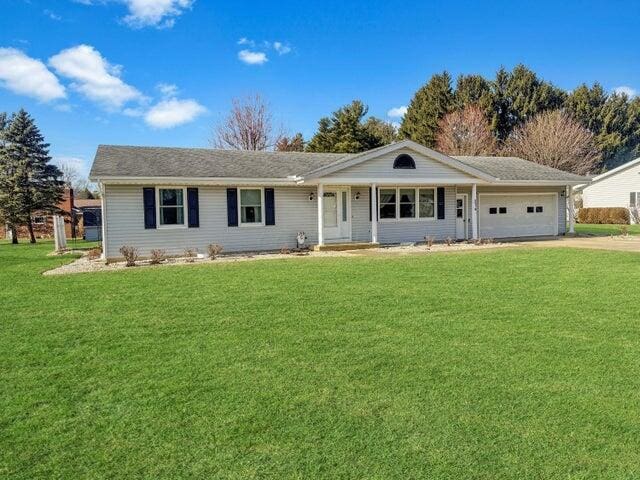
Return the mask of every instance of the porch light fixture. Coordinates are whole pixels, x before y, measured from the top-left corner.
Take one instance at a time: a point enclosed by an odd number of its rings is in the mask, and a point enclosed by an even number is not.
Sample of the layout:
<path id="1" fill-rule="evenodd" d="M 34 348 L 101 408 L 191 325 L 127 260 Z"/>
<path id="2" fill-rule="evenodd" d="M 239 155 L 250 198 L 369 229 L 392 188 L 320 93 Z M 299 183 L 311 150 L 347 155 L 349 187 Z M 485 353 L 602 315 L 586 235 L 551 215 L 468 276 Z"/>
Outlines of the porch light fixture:
<path id="1" fill-rule="evenodd" d="M 309 201 L 313 201 L 315 198 L 315 193 L 313 192 L 312 191 L 309 195 Z"/>
<path id="2" fill-rule="evenodd" d="M 354 197 L 355 200 L 359 200 L 360 198 L 360 193 L 359 191 L 357 192 L 356 193 Z"/>

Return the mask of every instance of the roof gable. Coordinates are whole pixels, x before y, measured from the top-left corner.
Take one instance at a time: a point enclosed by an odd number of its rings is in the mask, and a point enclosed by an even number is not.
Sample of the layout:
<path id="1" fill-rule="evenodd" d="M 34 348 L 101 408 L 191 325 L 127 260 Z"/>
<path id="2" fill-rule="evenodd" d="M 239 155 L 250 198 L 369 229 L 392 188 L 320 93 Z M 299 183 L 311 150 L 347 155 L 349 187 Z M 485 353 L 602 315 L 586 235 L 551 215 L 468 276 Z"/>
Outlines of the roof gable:
<path id="1" fill-rule="evenodd" d="M 638 157 L 611 170 L 594 177 L 591 179 L 591 183 L 588 185 L 582 185 L 576 189 L 579 191 L 589 186 L 599 182 L 603 180 L 609 179 L 617 175 L 622 174 L 631 168 L 640 165 L 640 157 Z"/>
<path id="2" fill-rule="evenodd" d="M 405 153 L 404 151 L 409 150 L 461 173 L 475 177 L 487 181 L 495 181 L 495 177 L 446 155 L 423 146 L 410 140 L 405 140 L 400 142 L 395 143 L 340 159 L 333 163 L 316 169 L 303 176 L 305 180 L 320 178 L 346 170 L 358 165 L 386 156 L 393 153 Z"/>

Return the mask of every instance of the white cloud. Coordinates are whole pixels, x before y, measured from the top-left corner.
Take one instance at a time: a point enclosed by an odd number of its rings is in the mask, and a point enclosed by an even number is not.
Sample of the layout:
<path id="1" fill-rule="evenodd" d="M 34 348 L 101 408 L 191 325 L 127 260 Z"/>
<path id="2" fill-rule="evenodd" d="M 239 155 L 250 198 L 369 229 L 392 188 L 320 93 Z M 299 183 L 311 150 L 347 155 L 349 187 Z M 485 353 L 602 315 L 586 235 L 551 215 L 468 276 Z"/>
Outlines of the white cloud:
<path id="1" fill-rule="evenodd" d="M 407 112 L 407 106 L 401 106 L 399 107 L 395 107 L 390 109 L 387 113 L 388 116 L 392 118 L 402 118 Z"/>
<path id="2" fill-rule="evenodd" d="M 43 14 L 47 16 L 51 19 L 57 21 L 63 20 L 62 19 L 62 17 L 54 12 L 48 9 L 44 9 L 46 10 L 43 10 Z"/>
<path id="3" fill-rule="evenodd" d="M 292 48 L 288 45 L 283 44 L 282 42 L 277 41 L 273 43 L 273 47 L 279 55 L 284 55 L 291 52 Z"/>
<path id="4" fill-rule="evenodd" d="M 245 37 L 243 37 L 239 39 L 237 43 L 239 45 L 244 45 L 251 46 L 251 47 L 255 46 L 255 42 Z"/>
<path id="5" fill-rule="evenodd" d="M 111 64 L 96 50 L 90 45 L 79 45 L 62 51 L 49 59 L 49 64 L 55 69 L 57 73 L 73 80 L 72 87 L 90 99 L 97 102 L 110 109 L 119 109 L 124 104 L 130 101 L 143 99 L 141 93 L 133 87 L 125 83 L 119 78 L 122 68 Z"/>
<path id="6" fill-rule="evenodd" d="M 164 97 L 175 97 L 179 91 L 178 88 L 175 84 L 159 83 L 155 86 L 161 93 Z"/>
<path id="7" fill-rule="evenodd" d="M 170 128 L 187 123 L 191 122 L 200 115 L 206 112 L 206 108 L 201 105 L 193 99 L 181 100 L 172 98 L 163 100 L 152 107 L 144 116 L 145 122 L 152 127 L 162 129 Z"/>
<path id="8" fill-rule="evenodd" d="M 47 102 L 66 97 L 65 89 L 60 83 L 55 75 L 48 70 L 44 63 L 37 59 L 29 57 L 20 50 L 12 48 L 0 48 L 0 86 L 1 86 L 15 93 L 32 97 L 42 101 Z"/>
<path id="9" fill-rule="evenodd" d="M 128 7 L 129 13 L 124 19 L 125 23 L 133 28 L 141 28 L 149 26 L 154 26 L 158 28 L 171 28 L 175 23 L 175 17 L 181 15 L 184 11 L 192 6 L 194 0 L 123 0 Z"/>
<path id="10" fill-rule="evenodd" d="M 246 64 L 253 65 L 262 65 L 268 61 L 266 54 L 262 52 L 256 52 L 248 50 L 241 50 L 238 54 L 239 60 Z"/>
<path id="11" fill-rule="evenodd" d="M 638 95 L 638 91 L 631 87 L 627 86 L 620 86 L 613 89 L 616 94 L 624 94 L 631 98 L 636 96 Z"/>

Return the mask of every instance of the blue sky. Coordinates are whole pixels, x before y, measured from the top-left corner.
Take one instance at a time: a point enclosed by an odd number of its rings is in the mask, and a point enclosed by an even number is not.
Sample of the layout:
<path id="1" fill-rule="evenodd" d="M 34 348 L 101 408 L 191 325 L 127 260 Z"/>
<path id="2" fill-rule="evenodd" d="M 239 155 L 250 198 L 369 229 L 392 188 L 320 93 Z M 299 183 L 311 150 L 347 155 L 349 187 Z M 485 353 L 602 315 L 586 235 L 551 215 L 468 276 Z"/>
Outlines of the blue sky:
<path id="1" fill-rule="evenodd" d="M 24 106 L 36 119 L 57 160 L 74 163 L 86 173 L 99 143 L 175 146 L 208 146 L 213 126 L 227 113 L 232 98 L 259 93 L 268 99 L 276 122 L 292 133 L 301 130 L 307 139 L 313 134 L 318 119 L 357 97 L 370 106 L 370 114 L 396 122 L 400 118 L 388 115 L 407 105 L 416 89 L 432 74 L 447 69 L 454 77 L 461 73 L 479 73 L 491 77 L 501 65 L 510 68 L 522 62 L 546 79 L 568 90 L 583 82 L 600 81 L 607 90 L 625 87 L 631 94 L 640 89 L 640 52 L 637 24 L 640 13 L 640 2 L 536 1 L 447 2 L 343 1 L 220 2 L 200 0 L 3 0 L 0 21 L 0 111 L 14 111 Z"/>

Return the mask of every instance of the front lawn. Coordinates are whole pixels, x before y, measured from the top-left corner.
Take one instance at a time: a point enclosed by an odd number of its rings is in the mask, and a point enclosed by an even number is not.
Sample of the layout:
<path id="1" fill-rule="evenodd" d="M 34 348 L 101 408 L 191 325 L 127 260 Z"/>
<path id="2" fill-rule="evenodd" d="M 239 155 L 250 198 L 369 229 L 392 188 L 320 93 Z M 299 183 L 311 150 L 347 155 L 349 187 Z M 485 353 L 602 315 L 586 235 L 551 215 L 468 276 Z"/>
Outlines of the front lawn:
<path id="1" fill-rule="evenodd" d="M 0 246 L 0 478 L 47 478 L 320 478 L 631 479 L 640 477 L 640 330 L 638 318 L 639 254 L 565 249 L 505 249 L 483 252 L 380 258 L 299 259 L 144 269 L 44 278 L 39 272 L 69 260 L 45 256 L 51 245 Z"/>
<path id="2" fill-rule="evenodd" d="M 623 225 L 601 224 L 575 224 L 575 230 L 577 234 L 601 236 L 616 235 L 621 235 L 621 227 L 625 227 Z M 635 224 L 633 225 L 626 225 L 629 234 L 634 235 L 640 235 L 640 224 Z"/>

